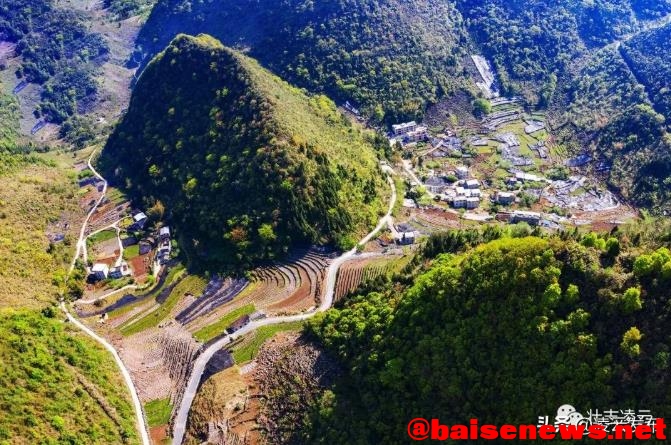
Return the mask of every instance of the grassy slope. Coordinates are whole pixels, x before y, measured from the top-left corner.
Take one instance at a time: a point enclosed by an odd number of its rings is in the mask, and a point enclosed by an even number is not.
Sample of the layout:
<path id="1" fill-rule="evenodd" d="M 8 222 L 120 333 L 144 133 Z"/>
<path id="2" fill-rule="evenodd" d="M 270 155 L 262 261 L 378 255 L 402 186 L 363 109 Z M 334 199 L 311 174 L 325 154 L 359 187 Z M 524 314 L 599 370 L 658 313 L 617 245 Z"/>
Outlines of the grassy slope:
<path id="1" fill-rule="evenodd" d="M 107 352 L 75 328 L 57 319 L 45 317 L 38 312 L 25 310 L 0 309 L 0 398 L 0 444 L 72 443 L 103 444 L 138 443 L 130 398 L 114 364 Z"/>
<path id="2" fill-rule="evenodd" d="M 122 335 L 131 335 L 142 331 L 150 327 L 156 326 L 169 315 L 172 310 L 186 294 L 191 294 L 195 296 L 201 295 L 208 281 L 202 277 L 194 275 L 190 275 L 185 278 L 178 284 L 174 288 L 163 304 L 155 310 L 129 325 L 121 328 Z"/>
<path id="3" fill-rule="evenodd" d="M 59 290 L 53 279 L 62 274 L 70 258 L 72 249 L 71 244 L 76 229 L 72 223 L 64 242 L 58 243 L 49 251 L 49 242 L 46 231 L 49 223 L 57 221 L 64 215 L 69 219 L 77 219 L 82 213 L 78 206 L 76 185 L 66 168 L 70 162 L 54 155 L 45 156 L 29 155 L 12 155 L 2 150 L 12 150 L 21 142 L 18 135 L 18 109 L 13 97 L 2 94 L 0 98 L 0 284 L 0 307 L 36 307 L 54 298 Z"/>
<path id="4" fill-rule="evenodd" d="M 239 317 L 253 313 L 255 309 L 254 304 L 248 304 L 238 308 L 228 313 L 216 322 L 202 328 L 194 333 L 194 338 L 201 341 L 206 342 L 223 333 L 228 326 Z"/>
<path id="5" fill-rule="evenodd" d="M 254 359 L 263 343 L 267 340 L 273 337 L 277 333 L 285 331 L 300 331 L 305 323 L 298 321 L 296 322 L 290 322 L 273 325 L 263 326 L 257 329 L 233 348 L 233 357 L 236 364 L 241 364 Z"/>

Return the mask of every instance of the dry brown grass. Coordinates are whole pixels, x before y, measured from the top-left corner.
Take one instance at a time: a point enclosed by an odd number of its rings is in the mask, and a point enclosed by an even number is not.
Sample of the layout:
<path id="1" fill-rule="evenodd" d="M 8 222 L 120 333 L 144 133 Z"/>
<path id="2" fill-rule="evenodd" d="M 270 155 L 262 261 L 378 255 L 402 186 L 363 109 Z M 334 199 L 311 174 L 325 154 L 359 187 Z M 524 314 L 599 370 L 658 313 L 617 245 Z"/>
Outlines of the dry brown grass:
<path id="1" fill-rule="evenodd" d="M 0 307 L 39 307 L 56 298 L 58 289 L 53 280 L 56 274 L 64 272 L 73 252 L 79 226 L 83 213 L 77 204 L 77 189 L 67 171 L 60 166 L 30 165 L 0 177 Z M 66 240 L 55 244 L 55 248 L 49 254 L 49 241 L 46 230 L 66 234 Z M 65 222 L 69 223 L 68 229 L 63 226 Z"/>

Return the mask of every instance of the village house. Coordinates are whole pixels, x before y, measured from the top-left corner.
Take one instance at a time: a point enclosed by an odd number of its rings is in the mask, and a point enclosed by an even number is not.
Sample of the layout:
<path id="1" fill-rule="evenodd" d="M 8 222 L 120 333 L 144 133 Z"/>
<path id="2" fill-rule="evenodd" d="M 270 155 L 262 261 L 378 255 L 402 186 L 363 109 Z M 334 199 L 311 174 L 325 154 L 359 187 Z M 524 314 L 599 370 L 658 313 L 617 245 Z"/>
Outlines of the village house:
<path id="1" fill-rule="evenodd" d="M 139 243 L 139 253 L 140 255 L 144 255 L 150 252 L 156 245 L 156 241 L 154 237 L 150 236 L 149 237 L 142 239 Z"/>
<path id="2" fill-rule="evenodd" d="M 445 188 L 449 185 L 448 181 L 442 177 L 436 176 L 432 176 L 425 181 L 424 185 L 428 191 L 434 194 L 438 194 L 443 192 Z"/>
<path id="3" fill-rule="evenodd" d="M 452 202 L 452 206 L 455 208 L 466 208 L 467 198 L 464 196 L 457 196 L 453 198 Z"/>
<path id="4" fill-rule="evenodd" d="M 471 197 L 475 197 L 480 198 L 482 195 L 482 193 L 480 189 L 478 188 L 474 189 L 470 189 L 469 192 L 469 196 Z"/>
<path id="5" fill-rule="evenodd" d="M 509 205 L 515 202 L 515 195 L 512 193 L 498 191 L 496 197 L 496 201 L 498 204 L 505 205 Z"/>
<path id="6" fill-rule="evenodd" d="M 97 281 L 104 280 L 108 278 L 109 270 L 109 265 L 102 263 L 97 263 L 92 266 L 91 271 L 91 276 Z"/>
<path id="7" fill-rule="evenodd" d="M 146 214 L 140 211 L 133 215 L 133 222 L 129 228 L 128 229 L 129 231 L 142 230 L 147 222 L 147 218 Z"/>
<path id="8" fill-rule="evenodd" d="M 455 173 L 456 177 L 460 180 L 464 180 L 468 178 L 469 174 L 468 168 L 464 166 L 460 166 L 456 168 Z"/>
<path id="9" fill-rule="evenodd" d="M 407 231 L 403 232 L 400 232 L 396 240 L 398 244 L 403 245 L 409 245 L 414 244 L 415 240 L 415 235 L 414 231 Z"/>
<path id="10" fill-rule="evenodd" d="M 475 189 L 479 188 L 480 184 L 478 180 L 476 179 L 465 180 L 465 188 L 470 189 Z"/>
<path id="11" fill-rule="evenodd" d="M 168 226 L 163 226 L 159 231 L 159 237 L 161 241 L 165 240 L 166 238 L 169 239 L 171 235 L 170 230 Z"/>
<path id="12" fill-rule="evenodd" d="M 474 197 L 468 197 L 470 198 L 466 198 L 466 208 L 469 209 L 474 209 L 480 206 L 480 198 Z"/>
<path id="13" fill-rule="evenodd" d="M 393 134 L 396 136 L 400 136 L 405 134 L 411 132 L 415 131 L 417 128 L 417 124 L 414 120 L 409 122 L 393 125 L 392 126 Z"/>
<path id="14" fill-rule="evenodd" d="M 409 132 L 404 135 L 403 138 L 404 143 L 416 142 L 421 141 L 427 140 L 429 136 L 428 133 L 428 128 L 423 126 L 419 126 L 414 130 Z"/>
<path id="15" fill-rule="evenodd" d="M 170 236 L 170 230 L 168 226 L 164 226 L 159 230 L 159 234 L 160 244 L 157 254 L 157 260 L 159 264 L 163 265 L 169 261 L 172 246 Z"/>
<path id="16" fill-rule="evenodd" d="M 525 222 L 531 225 L 535 226 L 539 224 L 541 219 L 541 214 L 537 212 L 523 211 L 514 211 L 511 218 L 511 223 Z"/>
<path id="17" fill-rule="evenodd" d="M 124 261 L 118 266 L 111 268 L 108 276 L 113 279 L 119 279 L 131 275 L 131 271 L 127 263 Z"/>

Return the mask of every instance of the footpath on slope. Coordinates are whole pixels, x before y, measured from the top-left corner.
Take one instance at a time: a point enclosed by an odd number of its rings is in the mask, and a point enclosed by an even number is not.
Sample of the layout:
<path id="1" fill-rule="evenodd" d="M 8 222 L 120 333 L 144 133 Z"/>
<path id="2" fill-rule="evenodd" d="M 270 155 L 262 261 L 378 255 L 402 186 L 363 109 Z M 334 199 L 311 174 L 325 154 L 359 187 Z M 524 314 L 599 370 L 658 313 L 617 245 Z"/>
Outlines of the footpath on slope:
<path id="1" fill-rule="evenodd" d="M 130 391 L 136 417 L 137 427 L 140 437 L 142 445 L 151 445 L 145 422 L 142 405 L 135 387 L 128 370 L 115 349 L 112 345 L 78 320 L 70 313 L 65 302 L 61 301 L 60 307 L 66 315 L 67 319 L 110 352 L 114 358 L 117 365 L 121 372 L 128 390 Z M 91 217 L 104 198 L 107 190 L 108 182 L 92 167 L 92 160 L 96 152 L 94 149 L 88 160 L 88 166 L 95 176 L 103 181 L 103 189 L 100 197 L 88 213 L 81 227 L 79 238 L 76 245 L 76 250 L 68 272 L 68 278 L 74 269 L 76 262 L 82 251 L 86 250 L 85 244 L 86 240 L 85 231 Z"/>
<path id="2" fill-rule="evenodd" d="M 207 364 L 217 351 L 236 338 L 254 331 L 260 327 L 289 322 L 306 320 L 321 312 L 328 310 L 332 306 L 338 268 L 351 257 L 364 258 L 369 254 L 358 254 L 356 246 L 335 259 L 329 266 L 326 279 L 326 291 L 320 306 L 312 312 L 289 316 L 274 317 L 262 319 L 251 322 L 232 334 L 226 335 L 210 345 L 195 360 L 187 385 L 181 399 L 177 413 L 174 420 L 172 445 L 181 445 L 186 431 L 186 424 L 189 412 L 199 386 L 201 378 Z M 360 240 L 359 244 L 364 244 L 371 240 L 375 235 L 387 225 L 392 225 L 392 212 L 397 198 L 395 185 L 392 178 L 388 176 L 388 181 L 392 191 L 388 211 L 379 221 L 375 228 Z"/>

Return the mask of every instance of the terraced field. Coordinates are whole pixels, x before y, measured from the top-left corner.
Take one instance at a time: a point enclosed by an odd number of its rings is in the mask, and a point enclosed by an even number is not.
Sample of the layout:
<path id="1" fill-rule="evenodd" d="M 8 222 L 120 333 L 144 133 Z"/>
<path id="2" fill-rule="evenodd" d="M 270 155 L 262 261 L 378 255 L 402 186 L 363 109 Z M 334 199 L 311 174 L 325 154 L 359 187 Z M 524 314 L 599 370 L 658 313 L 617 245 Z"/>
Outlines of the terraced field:
<path id="1" fill-rule="evenodd" d="M 334 300 L 339 301 L 350 293 L 355 291 L 360 285 L 384 275 L 388 276 L 401 270 L 412 257 L 407 255 L 403 256 L 399 256 L 390 258 L 372 258 L 353 260 L 346 263 L 339 269 L 336 285 Z"/>

